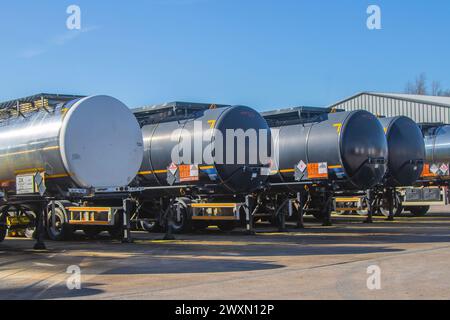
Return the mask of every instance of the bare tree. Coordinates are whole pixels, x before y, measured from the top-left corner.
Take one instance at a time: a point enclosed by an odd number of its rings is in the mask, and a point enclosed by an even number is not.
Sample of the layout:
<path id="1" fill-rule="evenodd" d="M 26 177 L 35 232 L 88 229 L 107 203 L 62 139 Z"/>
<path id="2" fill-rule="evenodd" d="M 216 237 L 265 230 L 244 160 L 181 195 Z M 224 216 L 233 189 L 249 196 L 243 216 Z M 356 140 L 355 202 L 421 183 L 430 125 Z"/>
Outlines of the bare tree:
<path id="1" fill-rule="evenodd" d="M 432 82 L 431 91 L 431 95 L 435 96 L 439 96 L 442 91 L 441 83 L 438 81 L 434 81 Z"/>
<path id="2" fill-rule="evenodd" d="M 417 76 L 414 82 L 408 82 L 405 89 L 405 93 L 409 94 L 426 95 L 428 94 L 427 78 L 425 73 L 422 73 L 418 76 Z M 450 97 L 450 89 L 443 90 L 440 81 L 433 81 L 431 86 L 431 90 L 430 94 L 434 96 L 446 96 Z"/>
<path id="3" fill-rule="evenodd" d="M 438 95 L 441 96 L 450 97 L 450 89 L 446 89 L 448 90 L 441 90 Z"/>

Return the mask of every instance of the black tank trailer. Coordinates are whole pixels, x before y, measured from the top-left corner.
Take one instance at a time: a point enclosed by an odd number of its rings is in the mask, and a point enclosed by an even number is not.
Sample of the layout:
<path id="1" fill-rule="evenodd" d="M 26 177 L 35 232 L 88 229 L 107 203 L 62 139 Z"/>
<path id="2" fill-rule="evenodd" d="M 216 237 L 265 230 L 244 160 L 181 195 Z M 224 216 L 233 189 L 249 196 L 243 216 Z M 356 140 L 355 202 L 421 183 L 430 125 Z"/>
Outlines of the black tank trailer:
<path id="1" fill-rule="evenodd" d="M 334 210 L 339 213 L 352 211 L 364 215 L 368 215 L 366 222 L 371 223 L 373 213 L 380 213 L 388 217 L 388 220 L 393 220 L 395 215 L 400 213 L 403 209 L 402 202 L 405 191 L 403 187 L 412 185 L 419 179 L 424 167 L 425 151 L 425 147 L 422 133 L 418 125 L 412 119 L 402 116 L 390 118 L 378 118 L 385 132 L 388 148 L 388 152 L 387 171 L 383 178 L 378 185 L 374 186 L 364 195 L 353 194 L 348 192 L 339 195 L 334 198 Z M 359 190 L 367 190 L 366 187 Z"/>
<path id="2" fill-rule="evenodd" d="M 409 187 L 400 189 L 400 198 L 402 201 L 402 206 L 400 210 L 410 211 L 414 216 L 422 216 L 426 215 L 432 206 L 444 206 L 449 204 L 450 164 L 450 126 L 443 123 L 421 123 L 419 126 L 422 132 L 425 142 L 426 157 L 423 171 L 420 179 Z"/>
<path id="3" fill-rule="evenodd" d="M 140 172 L 132 186 L 145 189 L 138 198 L 135 219 L 137 226 L 149 231 L 166 227 L 169 220 L 170 229 L 176 233 L 205 228 L 211 225 L 217 225 L 221 230 L 228 231 L 250 219 L 250 197 L 253 193 L 265 188 L 269 173 L 268 168 L 271 146 L 271 133 L 266 121 L 259 113 L 249 107 L 181 102 L 175 102 L 162 105 L 158 105 L 135 109 L 134 113 L 141 125 L 144 139 L 144 158 Z M 251 225 L 247 222 L 247 228 L 251 229 Z M 260 151 L 264 149 L 261 156 Z"/>
<path id="4" fill-rule="evenodd" d="M 272 212 L 272 219 L 276 219 L 277 224 L 282 225 L 287 210 L 290 217 L 294 216 L 292 211 L 297 208 L 300 228 L 303 223 L 303 213 L 309 213 L 320 219 L 324 219 L 324 225 L 329 225 L 334 196 L 338 194 L 344 195 L 348 192 L 352 193 L 356 190 L 368 190 L 379 184 L 385 175 L 387 168 L 388 147 L 383 128 L 377 118 L 367 111 L 341 112 L 332 112 L 328 109 L 304 107 L 262 113 L 271 127 L 275 146 L 279 145 L 279 161 L 274 160 L 270 179 L 271 185 L 270 192 L 260 196 L 261 207 Z"/>
<path id="5" fill-rule="evenodd" d="M 402 204 L 402 196 L 403 187 L 411 186 L 418 180 L 419 180 L 424 168 L 425 156 L 425 145 L 422 133 L 418 124 L 408 117 L 402 116 L 379 119 L 384 129 L 388 143 L 389 152 L 387 173 L 379 187 L 375 189 L 373 195 L 375 210 L 388 217 L 388 220 L 393 220 L 396 215 L 401 213 L 403 209 Z M 371 216 L 372 210 L 369 214 L 368 222 L 372 222 Z"/>

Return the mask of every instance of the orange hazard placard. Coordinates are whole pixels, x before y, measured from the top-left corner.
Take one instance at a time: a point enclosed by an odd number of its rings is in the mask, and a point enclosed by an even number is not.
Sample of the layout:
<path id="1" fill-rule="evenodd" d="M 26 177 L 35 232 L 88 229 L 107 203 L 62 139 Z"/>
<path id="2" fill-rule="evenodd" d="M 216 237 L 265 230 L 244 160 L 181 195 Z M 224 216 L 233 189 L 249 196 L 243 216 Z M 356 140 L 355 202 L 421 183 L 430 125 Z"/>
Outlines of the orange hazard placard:
<path id="1" fill-rule="evenodd" d="M 199 181 L 199 167 L 196 165 L 180 165 L 179 168 L 180 178 L 180 182 L 188 182 Z"/>
<path id="2" fill-rule="evenodd" d="M 307 165 L 308 175 L 308 179 L 328 179 L 328 164 L 326 163 L 311 163 Z"/>

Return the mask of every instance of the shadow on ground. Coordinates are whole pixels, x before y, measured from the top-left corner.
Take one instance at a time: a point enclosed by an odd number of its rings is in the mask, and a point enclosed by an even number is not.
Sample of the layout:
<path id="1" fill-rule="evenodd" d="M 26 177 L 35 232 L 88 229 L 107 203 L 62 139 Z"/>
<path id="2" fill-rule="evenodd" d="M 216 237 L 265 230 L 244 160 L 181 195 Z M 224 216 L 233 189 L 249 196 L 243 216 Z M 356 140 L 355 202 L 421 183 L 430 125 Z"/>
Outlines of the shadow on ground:
<path id="1" fill-rule="evenodd" d="M 47 288 L 40 285 L 26 287 L 18 289 L 10 289 L 0 288 L 0 296 L 2 300 L 43 300 L 66 299 L 72 299 L 83 298 L 97 295 L 102 293 L 105 291 L 95 288 L 98 284 L 84 284 L 80 290 L 69 290 L 66 285 L 60 285 L 52 287 Z"/>

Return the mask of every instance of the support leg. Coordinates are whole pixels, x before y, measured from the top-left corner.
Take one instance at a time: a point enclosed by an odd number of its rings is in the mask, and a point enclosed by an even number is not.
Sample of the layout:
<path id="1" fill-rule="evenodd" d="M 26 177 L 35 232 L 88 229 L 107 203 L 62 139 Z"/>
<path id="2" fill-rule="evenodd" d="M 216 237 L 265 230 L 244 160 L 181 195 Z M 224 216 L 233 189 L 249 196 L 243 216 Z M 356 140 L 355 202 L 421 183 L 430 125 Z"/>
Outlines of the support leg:
<path id="1" fill-rule="evenodd" d="M 51 210 L 50 215 L 51 213 L 51 219 L 52 223 L 50 227 L 56 228 L 56 208 L 55 201 L 51 201 Z"/>
<path id="2" fill-rule="evenodd" d="M 389 217 L 388 215 L 387 221 L 393 221 L 395 220 L 394 207 L 394 194 L 395 190 L 393 189 L 389 189 L 386 193 L 388 202 L 389 212 Z"/>
<path id="3" fill-rule="evenodd" d="M 363 222 L 367 224 L 371 224 L 373 223 L 374 203 L 373 197 L 373 193 L 370 189 L 368 192 L 367 190 L 368 208 L 368 214 L 367 219 Z"/>
<path id="4" fill-rule="evenodd" d="M 131 225 L 130 220 L 131 212 L 132 200 L 130 199 L 125 199 L 123 202 L 123 234 L 122 243 L 133 243 L 133 240 L 131 234 Z"/>
<path id="5" fill-rule="evenodd" d="M 251 197 L 250 196 L 246 196 L 246 204 L 245 208 L 246 222 L 246 234 L 249 235 L 255 235 L 254 227 L 253 214 L 253 202 Z"/>
<path id="6" fill-rule="evenodd" d="M 166 233 L 163 239 L 163 240 L 167 241 L 171 241 L 176 240 L 173 230 L 174 216 L 174 211 L 173 202 L 171 201 L 167 210 L 166 219 Z"/>
<path id="7" fill-rule="evenodd" d="M 286 226 L 286 218 L 284 210 L 279 210 L 277 219 L 278 217 L 279 230 L 277 231 L 281 232 L 285 232 L 287 231 Z M 289 199 L 288 204 L 287 202 L 289 216 L 292 216 L 293 210 L 293 201 Z"/>
<path id="8" fill-rule="evenodd" d="M 45 237 L 45 223 L 47 215 L 47 206 L 44 204 L 38 206 L 37 211 L 37 218 L 36 233 L 37 231 L 36 238 L 36 242 L 34 246 L 34 250 L 45 250 L 47 249 L 44 241 Z"/>
<path id="9" fill-rule="evenodd" d="M 301 192 L 297 193 L 297 202 L 299 207 L 298 212 L 298 219 L 297 226 L 295 226 L 299 229 L 304 229 L 304 209 L 303 196 Z"/>
<path id="10" fill-rule="evenodd" d="M 333 225 L 331 219 L 331 218 L 333 199 L 331 195 L 328 195 L 327 198 L 328 198 L 326 202 L 325 209 L 325 213 L 323 225 L 324 227 L 328 227 Z"/>

